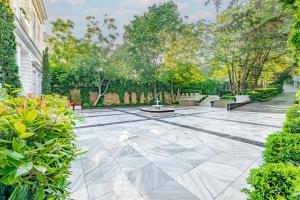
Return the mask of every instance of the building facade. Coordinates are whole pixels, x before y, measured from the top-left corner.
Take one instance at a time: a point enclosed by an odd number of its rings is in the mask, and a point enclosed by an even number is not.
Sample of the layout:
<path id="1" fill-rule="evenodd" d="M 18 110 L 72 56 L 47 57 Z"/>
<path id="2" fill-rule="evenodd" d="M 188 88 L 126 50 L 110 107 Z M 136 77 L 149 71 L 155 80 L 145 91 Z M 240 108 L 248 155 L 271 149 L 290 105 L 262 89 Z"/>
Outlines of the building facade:
<path id="1" fill-rule="evenodd" d="M 44 0 L 10 0 L 10 4 L 15 16 L 15 31 L 17 47 L 17 53 L 16 57 L 19 68 L 19 74 L 22 85 L 24 95 L 28 94 L 32 94 L 36 96 L 41 94 L 42 68 L 42 52 L 45 48 L 43 34 L 44 30 L 44 23 L 47 19 L 47 16 L 43 1 Z"/>

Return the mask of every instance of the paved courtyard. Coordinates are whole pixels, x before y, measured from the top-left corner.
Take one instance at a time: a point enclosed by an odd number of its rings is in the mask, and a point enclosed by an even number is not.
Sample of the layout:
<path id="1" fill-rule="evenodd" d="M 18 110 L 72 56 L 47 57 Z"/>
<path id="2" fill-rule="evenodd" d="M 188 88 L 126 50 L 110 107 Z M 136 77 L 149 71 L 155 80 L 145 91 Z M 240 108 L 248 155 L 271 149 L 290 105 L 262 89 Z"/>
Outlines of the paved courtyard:
<path id="1" fill-rule="evenodd" d="M 76 127 L 79 148 L 87 149 L 87 153 L 75 162 L 72 169 L 72 198 L 79 200 L 195 200 L 225 199 L 234 200 L 246 199 L 240 190 L 246 186 L 245 179 L 251 168 L 258 166 L 261 162 L 261 154 L 263 150 L 263 144 L 268 134 L 280 130 L 285 117 L 284 114 L 265 112 L 231 111 L 229 112 L 224 109 L 205 107 L 176 107 L 176 115 L 166 118 L 154 118 L 148 117 L 138 108 L 121 108 L 89 110 L 80 113 L 86 119 Z"/>

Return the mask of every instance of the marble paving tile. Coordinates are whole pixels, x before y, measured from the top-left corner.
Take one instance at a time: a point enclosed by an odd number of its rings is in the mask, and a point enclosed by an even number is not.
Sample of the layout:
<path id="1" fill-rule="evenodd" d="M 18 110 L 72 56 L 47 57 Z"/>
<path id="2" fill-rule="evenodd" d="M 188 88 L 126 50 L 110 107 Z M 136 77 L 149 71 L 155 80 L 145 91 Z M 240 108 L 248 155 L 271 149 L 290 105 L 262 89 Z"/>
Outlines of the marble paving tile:
<path id="1" fill-rule="evenodd" d="M 181 185 L 179 184 L 175 181 L 171 181 L 151 191 L 149 191 L 145 194 L 143 195 L 145 200 L 199 200 L 195 195 L 190 192 L 185 188 Z"/>
<path id="2" fill-rule="evenodd" d="M 219 194 L 227 187 L 228 183 L 225 182 L 197 168 L 194 169 L 182 175 L 178 176 L 175 180 L 200 199 L 203 200 L 211 200 L 213 199 Z"/>
<path id="3" fill-rule="evenodd" d="M 126 156 L 119 158 L 117 158 L 116 161 L 122 169 L 124 173 L 135 170 L 141 168 L 146 165 L 150 163 L 150 161 L 148 160 L 140 154 L 136 154 L 132 155 Z"/>
<path id="4" fill-rule="evenodd" d="M 180 145 L 173 143 L 167 143 L 169 144 L 158 146 L 160 147 L 155 148 L 155 150 L 165 151 L 166 152 L 171 155 L 187 150 L 188 149 Z"/>
<path id="5" fill-rule="evenodd" d="M 126 156 L 132 155 L 136 155 L 139 154 L 136 150 L 129 145 L 124 145 L 126 146 L 122 146 L 118 148 L 111 149 L 109 150 L 111 154 L 114 158 L 120 158 Z"/>
<path id="6" fill-rule="evenodd" d="M 82 200 L 90 200 L 87 188 L 82 188 L 82 189 L 72 192 L 71 191 L 70 197 L 71 199 Z"/>
<path id="7" fill-rule="evenodd" d="M 211 159 L 220 153 L 221 153 L 221 151 L 213 148 L 206 145 L 202 144 L 193 149 L 187 150 L 176 154 L 173 156 L 193 166 L 194 167 L 198 166 L 206 161 Z"/>
<path id="8" fill-rule="evenodd" d="M 217 197 L 216 200 L 245 200 L 247 199 L 245 194 L 241 192 L 240 191 L 230 187 L 228 188 Z"/>
<path id="9" fill-rule="evenodd" d="M 172 156 L 168 156 L 163 159 L 160 159 L 153 162 L 154 165 L 158 167 L 165 173 L 170 176 L 170 177 L 175 178 L 180 175 L 184 173 L 193 168 L 193 165 L 192 165 L 177 158 Z"/>
<path id="10" fill-rule="evenodd" d="M 159 187 L 172 180 L 169 176 L 160 169 L 154 165 L 153 164 L 149 164 L 137 170 L 136 170 L 128 172 L 126 174 L 128 178 L 139 192 L 145 197 L 145 193 L 146 195 L 154 189 Z"/>
<path id="11" fill-rule="evenodd" d="M 115 181 L 119 181 L 122 177 L 122 170 L 118 163 L 114 161 L 107 161 L 109 162 L 104 162 L 100 164 L 102 165 L 95 166 L 84 171 L 85 173 L 86 182 L 88 187 L 95 184 L 109 182 Z M 83 167 L 85 168 L 84 164 Z"/>
<path id="12" fill-rule="evenodd" d="M 77 145 L 88 152 L 73 163 L 70 179 L 72 183 L 72 197 L 76 200 L 181 200 L 192 200 L 196 199 L 205 200 L 216 199 L 221 200 L 242 199 L 246 198 L 240 191 L 242 187 L 247 187 L 246 178 L 251 169 L 261 164 L 261 155 L 263 148 L 238 141 L 210 134 L 207 130 L 260 141 L 277 129 L 266 125 L 278 125 L 286 117 L 280 114 L 258 113 L 251 113 L 242 111 L 234 112 L 228 112 L 223 109 L 219 109 L 207 107 L 176 107 L 176 116 L 162 119 L 167 121 L 198 128 L 205 131 L 194 130 L 190 128 L 178 126 L 155 120 L 139 121 L 128 123 L 117 123 L 123 121 L 130 121 L 147 118 L 136 116 L 141 114 L 140 108 L 100 109 L 83 112 L 82 116 L 88 116 L 82 125 L 107 123 L 107 126 L 96 126 L 89 128 L 75 129 Z M 222 120 L 229 119 L 245 122 L 241 123 Z M 258 126 L 254 123 L 263 123 L 267 126 Z M 248 122 L 253 124 L 244 124 Z M 208 118 L 216 118 L 220 120 Z"/>
<path id="13" fill-rule="evenodd" d="M 163 138 L 168 140 L 172 142 L 187 148 L 193 148 L 197 146 L 198 146 L 204 142 L 196 135 L 199 135 L 192 132 L 194 131 L 181 131 L 183 130 L 177 132 L 180 132 L 177 134 L 173 134 L 171 133 L 167 135 L 162 136 Z"/>
<path id="14" fill-rule="evenodd" d="M 228 163 L 224 164 L 219 163 L 212 161 L 208 161 L 198 166 L 197 169 L 202 171 L 212 176 L 229 184 L 232 182 L 241 175 L 243 171 L 241 170 L 239 170 L 235 167 L 230 166 Z"/>
<path id="15" fill-rule="evenodd" d="M 101 198 L 105 199 L 107 195 L 111 198 L 113 195 L 115 199 L 122 200 L 135 200 L 142 197 L 141 196 L 141 195 L 135 188 L 132 184 L 126 177 L 124 177 L 120 180 L 115 182 L 102 183 L 89 186 L 88 189 L 90 196 L 91 199 L 101 199 Z"/>

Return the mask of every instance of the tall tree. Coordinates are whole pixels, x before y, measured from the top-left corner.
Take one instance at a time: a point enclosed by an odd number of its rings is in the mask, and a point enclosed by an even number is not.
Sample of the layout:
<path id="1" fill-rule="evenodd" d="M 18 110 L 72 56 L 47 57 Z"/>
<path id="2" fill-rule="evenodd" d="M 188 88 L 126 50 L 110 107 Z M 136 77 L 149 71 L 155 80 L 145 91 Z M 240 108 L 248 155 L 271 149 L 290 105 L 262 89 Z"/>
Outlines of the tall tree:
<path id="1" fill-rule="evenodd" d="M 21 87 L 21 83 L 19 79 L 19 69 L 16 63 L 16 45 L 14 31 L 15 27 L 14 26 L 14 16 L 10 7 L 9 6 L 9 1 L 7 0 L 0 0 L 0 83 L 9 85 L 15 88 L 19 88 Z"/>
<path id="2" fill-rule="evenodd" d="M 142 82 L 152 84 L 154 89 L 154 93 L 156 96 L 156 90 L 158 78 L 158 73 L 162 64 L 162 56 L 165 50 L 165 36 L 177 30 L 180 25 L 182 20 L 177 9 L 177 5 L 171 1 L 158 5 L 154 5 L 149 7 L 148 11 L 141 16 L 135 16 L 133 20 L 130 24 L 125 27 L 125 37 L 124 35 L 125 43 L 129 46 L 129 50 L 133 59 L 133 65 L 142 78 Z"/>
<path id="3" fill-rule="evenodd" d="M 300 55 L 299 57 L 300 49 L 300 1 L 298 0 L 282 0 L 282 2 L 284 2 L 286 6 L 283 7 L 283 9 L 291 9 L 295 10 L 295 12 L 293 24 L 291 28 L 291 32 L 289 36 L 289 43 L 292 48 L 293 52 L 294 60 L 295 60 L 295 64 L 297 67 L 295 71 L 295 73 L 298 77 L 300 74 L 300 69 L 299 65 Z"/>
<path id="4" fill-rule="evenodd" d="M 182 87 L 191 84 L 201 81 L 204 77 L 200 70 L 201 62 L 201 48 L 203 44 L 201 37 L 203 37 L 203 28 L 204 24 L 200 22 L 196 24 L 186 24 L 182 25 L 178 31 L 164 37 L 166 38 L 165 45 L 166 49 L 164 53 L 163 65 L 162 69 L 160 73 L 160 79 L 161 81 L 170 85 L 170 89 L 173 100 L 175 96 L 174 93 L 174 85 L 178 86 L 177 87 L 177 94 L 179 94 Z"/>
<path id="5" fill-rule="evenodd" d="M 50 72 L 50 68 L 48 52 L 48 47 L 43 51 L 42 64 L 42 94 L 46 95 L 51 93 L 51 87 L 50 80 L 51 82 Z"/>
<path id="6" fill-rule="evenodd" d="M 243 93 L 248 87 L 253 88 L 257 87 L 263 72 L 268 65 L 268 63 L 288 54 L 289 50 L 286 45 L 287 37 L 289 33 L 289 27 L 291 22 L 290 17 L 294 14 L 290 9 L 282 10 L 281 6 L 277 0 L 251 0 L 244 4 L 238 4 L 221 13 L 214 25 L 212 33 L 213 36 L 210 55 L 212 55 L 214 62 L 217 60 L 219 64 L 226 68 L 232 92 L 235 93 Z"/>

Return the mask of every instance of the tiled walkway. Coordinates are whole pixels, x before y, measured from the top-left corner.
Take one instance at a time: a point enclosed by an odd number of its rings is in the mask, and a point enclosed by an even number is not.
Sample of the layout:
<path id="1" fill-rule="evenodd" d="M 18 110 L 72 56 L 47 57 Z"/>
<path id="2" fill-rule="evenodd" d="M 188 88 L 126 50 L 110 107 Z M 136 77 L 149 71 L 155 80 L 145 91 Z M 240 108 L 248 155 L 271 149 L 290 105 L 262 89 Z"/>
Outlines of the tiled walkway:
<path id="1" fill-rule="evenodd" d="M 82 111 L 82 115 L 87 119 L 76 128 L 79 148 L 87 149 L 87 153 L 75 162 L 72 171 L 72 198 L 79 200 L 197 200 L 223 199 L 234 200 L 246 199 L 244 195 L 240 192 L 241 188 L 246 187 L 245 179 L 250 169 L 260 164 L 263 143 L 268 134 L 279 130 L 285 117 L 284 114 L 265 113 L 241 111 L 228 112 L 223 109 L 204 107 L 190 107 L 186 108 L 176 108 L 176 115 L 168 118 L 150 118 L 144 115 L 139 108 L 123 108 Z"/>

